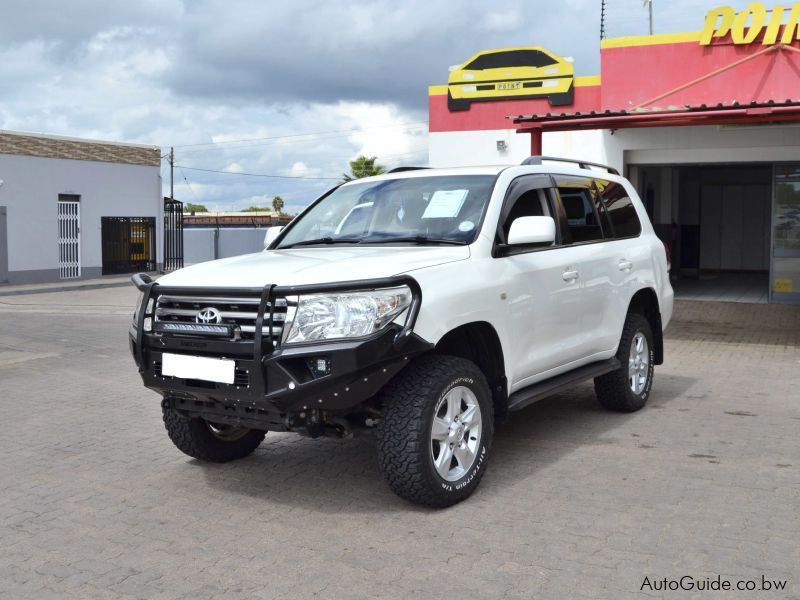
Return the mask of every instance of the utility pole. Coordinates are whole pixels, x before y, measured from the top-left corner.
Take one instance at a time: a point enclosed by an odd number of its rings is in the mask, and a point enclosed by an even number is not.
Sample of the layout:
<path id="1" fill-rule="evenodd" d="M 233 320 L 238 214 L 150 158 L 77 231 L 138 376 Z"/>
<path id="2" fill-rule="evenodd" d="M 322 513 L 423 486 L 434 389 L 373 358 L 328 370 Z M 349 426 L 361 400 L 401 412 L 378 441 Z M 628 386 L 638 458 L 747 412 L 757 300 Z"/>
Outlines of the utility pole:
<path id="1" fill-rule="evenodd" d="M 644 5 L 648 6 L 649 12 L 649 35 L 653 35 L 653 0 L 644 0 Z"/>
<path id="2" fill-rule="evenodd" d="M 600 32 L 600 39 L 602 40 L 606 38 L 605 26 L 606 12 L 606 0 L 601 0 L 601 9 Z"/>
<path id="3" fill-rule="evenodd" d="M 170 199 L 174 201 L 174 147 L 170 147 L 169 159 L 170 169 Z"/>

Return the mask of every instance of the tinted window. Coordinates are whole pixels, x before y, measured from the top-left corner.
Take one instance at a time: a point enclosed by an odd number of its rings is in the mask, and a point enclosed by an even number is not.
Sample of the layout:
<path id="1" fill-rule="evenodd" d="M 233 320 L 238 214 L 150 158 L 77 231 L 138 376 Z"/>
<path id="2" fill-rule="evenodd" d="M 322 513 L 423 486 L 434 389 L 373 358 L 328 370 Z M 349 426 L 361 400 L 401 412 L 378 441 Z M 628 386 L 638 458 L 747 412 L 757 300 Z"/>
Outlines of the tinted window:
<path id="1" fill-rule="evenodd" d="M 503 231 L 506 239 L 514 220 L 521 217 L 534 216 L 550 216 L 550 212 L 547 203 L 544 190 L 540 189 L 535 189 L 522 193 L 514 202 L 503 225 Z"/>
<path id="2" fill-rule="evenodd" d="M 638 236 L 641 232 L 641 225 L 634 206 L 623 185 L 615 182 L 598 181 L 597 183 L 613 228 L 614 235 L 618 238 Z"/>
<path id="3" fill-rule="evenodd" d="M 556 64 L 555 60 L 549 56 L 539 51 L 533 50 L 514 50 L 516 51 L 499 52 L 481 55 L 466 66 L 465 69 L 476 70 L 499 68 L 528 67 L 533 67 L 537 68 L 546 66 Z"/>
<path id="4" fill-rule="evenodd" d="M 558 190 L 566 216 L 568 233 L 572 243 L 578 243 L 603 239 L 603 230 L 596 214 L 591 191 L 586 188 L 577 188 L 559 187 Z"/>
<path id="5" fill-rule="evenodd" d="M 613 236 L 609 217 L 605 205 L 601 199 L 601 194 L 598 187 L 594 185 L 591 193 L 596 213 L 599 217 L 599 220 L 603 230 L 605 238 L 612 238 Z"/>

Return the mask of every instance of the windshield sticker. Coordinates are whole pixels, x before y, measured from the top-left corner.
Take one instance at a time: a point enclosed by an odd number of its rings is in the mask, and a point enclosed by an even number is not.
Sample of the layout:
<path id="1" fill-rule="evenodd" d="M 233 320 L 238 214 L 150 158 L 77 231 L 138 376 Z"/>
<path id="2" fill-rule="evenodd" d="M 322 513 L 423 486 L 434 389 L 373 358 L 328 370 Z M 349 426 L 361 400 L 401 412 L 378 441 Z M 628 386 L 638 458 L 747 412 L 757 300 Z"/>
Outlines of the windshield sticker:
<path id="1" fill-rule="evenodd" d="M 459 190 L 440 190 L 435 192 L 431 198 L 422 216 L 422 219 L 444 218 L 453 218 L 457 216 L 461 209 L 468 194 L 468 190 L 463 189 Z"/>
<path id="2" fill-rule="evenodd" d="M 468 221 L 464 221 L 459 224 L 458 229 L 462 232 L 468 232 L 474 229 L 474 224 L 472 221 L 466 220 Z"/>

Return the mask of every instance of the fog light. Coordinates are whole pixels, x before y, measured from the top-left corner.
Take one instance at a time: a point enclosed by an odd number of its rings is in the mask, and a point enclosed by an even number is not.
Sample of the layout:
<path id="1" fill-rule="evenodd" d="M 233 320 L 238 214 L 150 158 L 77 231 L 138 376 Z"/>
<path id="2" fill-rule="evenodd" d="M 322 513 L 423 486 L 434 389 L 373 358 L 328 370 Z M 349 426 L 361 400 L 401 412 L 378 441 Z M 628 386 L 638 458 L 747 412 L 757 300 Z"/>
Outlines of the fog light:
<path id="1" fill-rule="evenodd" d="M 331 361 L 326 357 L 315 357 L 310 359 L 309 360 L 309 367 L 316 378 L 330 374 L 331 370 Z"/>

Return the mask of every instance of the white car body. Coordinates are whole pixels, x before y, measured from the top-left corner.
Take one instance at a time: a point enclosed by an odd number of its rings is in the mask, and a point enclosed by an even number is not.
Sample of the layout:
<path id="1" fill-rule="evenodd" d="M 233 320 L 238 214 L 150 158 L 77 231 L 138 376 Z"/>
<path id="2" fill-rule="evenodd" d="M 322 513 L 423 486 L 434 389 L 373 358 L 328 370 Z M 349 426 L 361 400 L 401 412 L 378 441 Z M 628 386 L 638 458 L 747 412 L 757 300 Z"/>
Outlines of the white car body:
<path id="1" fill-rule="evenodd" d="M 327 246 L 291 248 L 283 250 L 267 249 L 263 252 L 194 265 L 162 277 L 158 284 L 171 287 L 250 288 L 270 284 L 283 285 L 319 284 L 372 279 L 407 274 L 417 280 L 422 290 L 421 308 L 413 332 L 433 346 L 449 332 L 465 324 L 484 322 L 494 327 L 502 347 L 509 395 L 527 386 L 593 362 L 612 358 L 617 352 L 622 329 L 632 297 L 640 290 L 652 290 L 657 298 L 662 324 L 665 328 L 672 314 L 673 293 L 669 280 L 666 253 L 633 186 L 624 177 L 567 165 L 539 165 L 411 171 L 358 180 L 362 182 L 373 180 L 455 175 L 498 175 L 479 233 L 474 242 L 464 246 Z M 539 174 L 581 177 L 594 176 L 623 185 L 634 205 L 642 228 L 638 237 L 600 241 L 553 248 L 511 256 L 493 257 L 492 252 L 500 212 L 509 186 L 518 177 Z"/>

